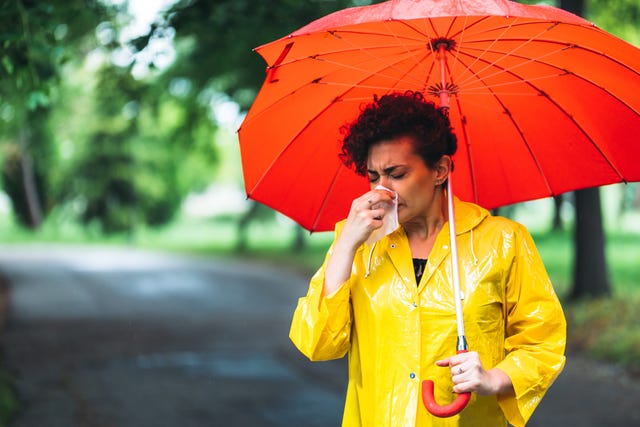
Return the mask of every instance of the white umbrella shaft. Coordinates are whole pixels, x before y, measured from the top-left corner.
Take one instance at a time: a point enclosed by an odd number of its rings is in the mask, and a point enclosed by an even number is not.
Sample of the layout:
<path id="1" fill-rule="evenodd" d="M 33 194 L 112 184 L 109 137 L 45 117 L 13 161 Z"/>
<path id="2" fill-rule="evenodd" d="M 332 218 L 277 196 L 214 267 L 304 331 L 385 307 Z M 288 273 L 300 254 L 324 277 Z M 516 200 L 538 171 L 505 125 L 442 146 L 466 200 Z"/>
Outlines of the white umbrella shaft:
<path id="1" fill-rule="evenodd" d="M 448 219 L 449 225 L 449 229 L 451 253 L 452 271 L 455 303 L 458 339 L 458 351 L 467 349 L 467 346 L 465 337 L 462 304 L 462 297 L 459 270 L 458 255 L 456 239 L 455 219 L 452 190 L 451 174 L 449 174 L 447 186 Z"/>

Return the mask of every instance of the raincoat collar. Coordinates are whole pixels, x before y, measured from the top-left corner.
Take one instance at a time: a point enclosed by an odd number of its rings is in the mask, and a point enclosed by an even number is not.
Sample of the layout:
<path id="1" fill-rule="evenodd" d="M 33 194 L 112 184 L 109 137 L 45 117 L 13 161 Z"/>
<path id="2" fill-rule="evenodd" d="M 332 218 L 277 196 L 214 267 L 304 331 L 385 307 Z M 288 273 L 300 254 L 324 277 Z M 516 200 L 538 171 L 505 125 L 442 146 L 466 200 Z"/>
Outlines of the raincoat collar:
<path id="1" fill-rule="evenodd" d="M 413 264 L 411 258 L 406 256 L 408 252 L 398 249 L 403 247 L 403 241 L 408 250 L 408 242 L 406 234 L 401 225 L 398 229 L 381 240 L 377 243 L 385 248 L 389 257 L 402 277 L 406 278 L 413 277 Z M 481 223 L 484 219 L 490 215 L 487 210 L 475 204 L 461 201 L 454 195 L 454 203 L 456 234 L 458 236 L 471 231 Z M 447 220 L 443 226 L 438 235 L 434 244 L 434 247 L 429 257 L 426 268 L 421 282 L 427 283 L 432 274 L 450 253 L 449 229 Z M 375 245 L 371 249 L 370 257 L 373 253 Z M 370 264 L 367 268 L 367 275 L 370 268 Z"/>
<path id="2" fill-rule="evenodd" d="M 455 196 L 454 197 L 454 207 L 455 217 L 456 235 L 460 235 L 470 231 L 481 223 L 486 217 L 490 215 L 489 211 L 475 204 L 462 201 Z M 402 237 L 406 238 L 406 234 L 402 226 L 399 226 L 395 231 L 384 238 L 380 243 L 387 244 Z M 448 221 L 446 221 L 439 233 L 438 238 L 439 240 L 443 233 L 448 240 Z M 391 240 L 388 243 L 385 239 Z"/>
<path id="3" fill-rule="evenodd" d="M 455 217 L 456 235 L 460 235 L 470 231 L 481 223 L 489 215 L 489 211 L 475 204 L 461 201 L 454 195 L 454 209 Z M 443 228 L 448 233 L 448 221 Z"/>

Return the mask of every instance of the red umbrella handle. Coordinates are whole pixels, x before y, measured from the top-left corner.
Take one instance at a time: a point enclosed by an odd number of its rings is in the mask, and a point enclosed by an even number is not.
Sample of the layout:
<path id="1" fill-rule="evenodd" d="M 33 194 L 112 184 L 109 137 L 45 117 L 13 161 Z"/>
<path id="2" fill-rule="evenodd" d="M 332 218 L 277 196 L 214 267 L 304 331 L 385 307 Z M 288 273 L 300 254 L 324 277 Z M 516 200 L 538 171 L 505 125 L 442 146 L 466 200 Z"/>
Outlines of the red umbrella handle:
<path id="1" fill-rule="evenodd" d="M 446 405 L 439 405 L 436 401 L 434 395 L 434 382 L 431 380 L 424 380 L 422 384 L 422 397 L 423 403 L 428 411 L 433 415 L 442 418 L 450 417 L 457 414 L 463 410 L 469 402 L 471 395 L 470 393 L 460 393 L 454 401 Z M 466 352 L 469 350 L 461 350 L 456 353 Z"/>

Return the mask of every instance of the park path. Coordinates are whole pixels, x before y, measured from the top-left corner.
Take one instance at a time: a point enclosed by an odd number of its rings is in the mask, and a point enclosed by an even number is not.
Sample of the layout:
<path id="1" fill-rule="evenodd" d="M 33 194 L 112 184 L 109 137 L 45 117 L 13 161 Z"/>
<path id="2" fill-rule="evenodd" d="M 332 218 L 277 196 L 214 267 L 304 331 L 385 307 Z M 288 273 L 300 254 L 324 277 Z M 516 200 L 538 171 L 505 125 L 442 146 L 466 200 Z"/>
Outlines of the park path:
<path id="1" fill-rule="evenodd" d="M 3 363 L 16 377 L 23 408 L 11 427 L 115 427 L 212 426 L 241 427 L 338 426 L 340 422 L 346 375 L 345 361 L 310 363 L 300 356 L 288 340 L 289 321 L 298 297 L 305 293 L 308 278 L 279 269 L 244 261 L 216 260 L 139 251 L 134 249 L 82 247 L 20 246 L 0 248 L 0 271 L 8 282 L 8 314 L 2 338 Z M 614 367 L 594 363 L 584 358 L 570 356 L 567 367 L 542 403 L 528 426 L 551 427 L 569 426 L 602 427 L 640 425 L 640 386 Z"/>

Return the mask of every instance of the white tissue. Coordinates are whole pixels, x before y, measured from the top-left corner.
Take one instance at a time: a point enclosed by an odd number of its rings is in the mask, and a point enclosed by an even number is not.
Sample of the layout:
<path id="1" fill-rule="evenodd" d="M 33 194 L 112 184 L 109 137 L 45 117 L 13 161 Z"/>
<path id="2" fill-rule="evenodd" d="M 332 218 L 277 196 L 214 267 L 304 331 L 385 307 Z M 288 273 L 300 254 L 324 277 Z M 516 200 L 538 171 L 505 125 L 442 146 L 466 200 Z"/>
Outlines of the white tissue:
<path id="1" fill-rule="evenodd" d="M 383 225 L 379 228 L 373 231 L 365 243 L 372 245 L 376 242 L 394 231 L 398 228 L 397 200 L 398 198 L 397 193 L 383 186 L 379 185 L 374 188 L 377 190 L 385 190 L 395 194 L 392 204 L 382 202 L 371 207 L 375 209 L 381 207 L 385 209 L 385 213 L 383 219 Z"/>

